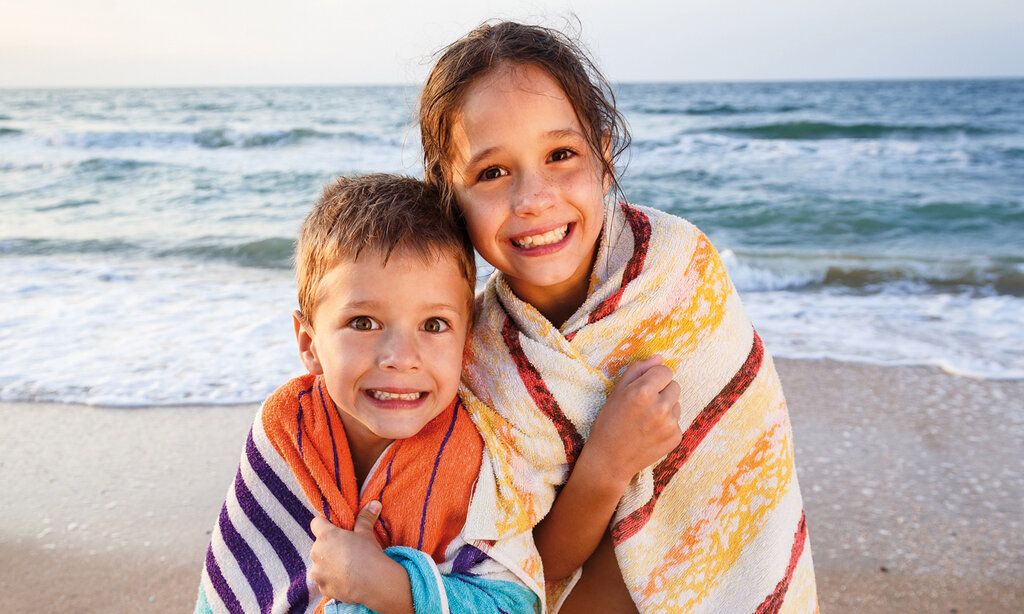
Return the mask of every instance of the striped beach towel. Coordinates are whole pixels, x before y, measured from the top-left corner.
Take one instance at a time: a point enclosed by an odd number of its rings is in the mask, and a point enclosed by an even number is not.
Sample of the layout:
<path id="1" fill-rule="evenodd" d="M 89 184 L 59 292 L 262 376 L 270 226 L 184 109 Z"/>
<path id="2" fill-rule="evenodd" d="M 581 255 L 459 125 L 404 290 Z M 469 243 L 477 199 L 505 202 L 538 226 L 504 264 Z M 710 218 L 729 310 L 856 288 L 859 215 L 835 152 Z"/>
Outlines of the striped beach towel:
<path id="1" fill-rule="evenodd" d="M 343 425 L 321 379 L 309 374 L 286 383 L 265 401 L 247 438 L 238 469 L 213 530 L 200 583 L 196 612 L 334 612 L 366 610 L 326 600 L 308 576 L 313 539 L 309 522 L 319 513 L 339 527 L 351 530 L 359 510 L 371 500 L 381 501 L 382 511 L 374 533 L 388 555 L 408 570 L 417 612 L 479 611 L 534 612 L 542 607 L 539 574 L 527 578 L 534 588 L 529 591 L 517 576 L 484 554 L 494 543 L 469 544 L 461 535 L 468 504 L 481 463 L 482 441 L 458 398 L 412 438 L 394 441 L 383 453 L 359 490 Z M 517 553 L 530 547 L 513 540 L 510 545 Z"/>
<path id="2" fill-rule="evenodd" d="M 662 355 L 681 386 L 683 440 L 670 454 L 634 478 L 616 510 L 611 528 L 616 556 L 631 596 L 642 612 L 815 612 L 817 600 L 806 522 L 794 467 L 792 434 L 785 400 L 772 360 L 751 325 L 715 249 L 702 233 L 686 221 L 657 210 L 622 204 L 606 220 L 586 303 L 560 330 L 512 293 L 499 271 L 484 288 L 461 393 L 485 440 L 484 466 L 467 520 L 466 535 L 476 539 L 495 539 L 533 527 L 550 509 L 558 486 L 565 481 L 616 378 L 627 365 L 655 354 Z M 557 611 L 571 583 L 548 586 L 548 606 Z"/>

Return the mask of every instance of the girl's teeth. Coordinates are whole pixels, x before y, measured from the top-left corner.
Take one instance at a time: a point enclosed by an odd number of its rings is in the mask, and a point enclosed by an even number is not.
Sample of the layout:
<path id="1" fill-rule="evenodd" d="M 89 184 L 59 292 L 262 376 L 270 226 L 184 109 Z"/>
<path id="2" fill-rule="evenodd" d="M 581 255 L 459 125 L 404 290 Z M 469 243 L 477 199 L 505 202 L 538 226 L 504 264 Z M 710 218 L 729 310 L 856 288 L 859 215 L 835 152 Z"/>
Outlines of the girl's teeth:
<path id="1" fill-rule="evenodd" d="M 374 398 L 384 401 L 391 400 L 416 401 L 421 397 L 422 393 L 418 392 L 408 393 L 393 393 L 376 390 L 371 391 L 371 393 Z"/>
<path id="2" fill-rule="evenodd" d="M 538 247 L 559 242 L 566 236 L 568 229 L 568 225 L 566 225 L 539 235 L 534 235 L 515 240 L 513 243 L 519 247 L 525 248 Z"/>

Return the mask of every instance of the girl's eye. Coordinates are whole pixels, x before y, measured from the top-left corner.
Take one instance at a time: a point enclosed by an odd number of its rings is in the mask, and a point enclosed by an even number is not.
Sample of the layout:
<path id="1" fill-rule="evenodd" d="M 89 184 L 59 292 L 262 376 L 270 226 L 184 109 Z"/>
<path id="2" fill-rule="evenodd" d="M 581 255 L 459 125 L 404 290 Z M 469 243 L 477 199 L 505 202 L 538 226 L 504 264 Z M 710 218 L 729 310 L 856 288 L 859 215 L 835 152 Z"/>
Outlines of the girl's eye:
<path id="1" fill-rule="evenodd" d="M 551 161 L 562 161 L 570 158 L 576 155 L 576 153 L 569 149 L 560 149 L 553 152 L 550 157 Z"/>
<path id="2" fill-rule="evenodd" d="M 363 331 L 377 330 L 381 328 L 378 322 L 367 316 L 358 316 L 349 321 L 349 327 L 356 330 Z"/>
<path id="3" fill-rule="evenodd" d="M 485 169 L 480 173 L 479 178 L 485 181 L 495 180 L 508 174 L 504 169 L 496 166 L 492 166 Z"/>
<path id="4" fill-rule="evenodd" d="M 425 321 L 423 327 L 424 331 L 431 333 L 438 333 L 445 332 L 451 328 L 448 322 L 441 318 L 433 317 Z"/>

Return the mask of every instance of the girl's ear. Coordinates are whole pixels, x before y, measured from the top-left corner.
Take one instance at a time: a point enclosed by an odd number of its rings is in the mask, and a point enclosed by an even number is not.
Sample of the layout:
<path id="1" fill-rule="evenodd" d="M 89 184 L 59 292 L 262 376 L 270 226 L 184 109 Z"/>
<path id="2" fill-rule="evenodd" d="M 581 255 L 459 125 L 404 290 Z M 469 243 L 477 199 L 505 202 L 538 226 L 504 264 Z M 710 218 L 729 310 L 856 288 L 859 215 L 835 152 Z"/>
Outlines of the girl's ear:
<path id="1" fill-rule="evenodd" d="M 300 358 L 310 374 L 317 375 L 323 375 L 323 369 L 317 356 L 314 334 L 311 326 L 305 316 L 300 311 L 296 310 L 293 313 L 293 325 Z"/>
<path id="2" fill-rule="evenodd" d="M 602 154 L 604 159 L 605 165 L 602 175 L 603 179 L 603 190 L 606 197 L 611 188 L 613 179 L 612 174 L 607 170 L 612 168 L 611 159 L 611 147 L 612 145 L 611 134 L 607 132 L 603 134 L 601 141 L 602 147 Z"/>

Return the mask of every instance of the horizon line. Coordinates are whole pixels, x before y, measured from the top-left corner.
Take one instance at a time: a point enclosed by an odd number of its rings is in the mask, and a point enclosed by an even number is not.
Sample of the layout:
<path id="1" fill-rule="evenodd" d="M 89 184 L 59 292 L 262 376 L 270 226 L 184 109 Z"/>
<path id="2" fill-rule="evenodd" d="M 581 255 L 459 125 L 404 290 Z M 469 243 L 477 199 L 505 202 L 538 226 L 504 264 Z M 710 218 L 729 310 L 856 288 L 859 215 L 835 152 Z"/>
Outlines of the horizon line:
<path id="1" fill-rule="evenodd" d="M 612 85 L 718 84 L 772 84 L 904 82 L 979 81 L 1008 81 L 1024 79 L 1024 74 L 1017 75 L 945 76 L 909 76 L 897 77 L 893 76 L 871 77 L 815 77 L 724 79 L 661 79 L 611 80 Z M 96 84 L 88 85 L 0 85 L 0 90 L 59 90 L 82 89 L 179 89 L 286 88 L 305 88 L 328 87 L 346 88 L 375 87 L 412 87 L 421 85 L 416 82 L 358 82 L 346 83 L 342 82 L 304 83 L 238 83 L 218 84 L 214 83 L 113 85 Z"/>

